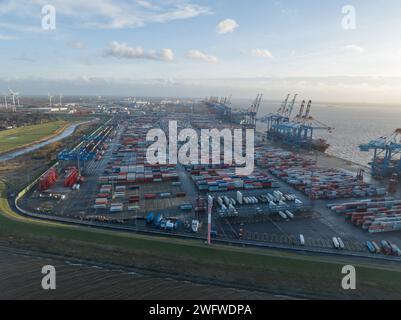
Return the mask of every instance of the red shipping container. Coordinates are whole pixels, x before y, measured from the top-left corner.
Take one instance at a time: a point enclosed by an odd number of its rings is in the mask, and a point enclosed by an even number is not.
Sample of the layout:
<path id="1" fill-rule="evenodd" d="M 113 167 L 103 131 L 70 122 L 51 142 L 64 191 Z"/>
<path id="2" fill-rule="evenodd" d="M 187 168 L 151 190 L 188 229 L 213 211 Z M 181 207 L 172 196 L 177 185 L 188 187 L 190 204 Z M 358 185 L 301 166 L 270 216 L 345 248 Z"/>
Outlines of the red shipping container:
<path id="1" fill-rule="evenodd" d="M 39 191 L 44 191 L 48 189 L 52 186 L 54 185 L 57 180 L 57 173 L 55 169 L 51 169 L 44 174 L 39 181 L 39 183 L 38 187 Z"/>

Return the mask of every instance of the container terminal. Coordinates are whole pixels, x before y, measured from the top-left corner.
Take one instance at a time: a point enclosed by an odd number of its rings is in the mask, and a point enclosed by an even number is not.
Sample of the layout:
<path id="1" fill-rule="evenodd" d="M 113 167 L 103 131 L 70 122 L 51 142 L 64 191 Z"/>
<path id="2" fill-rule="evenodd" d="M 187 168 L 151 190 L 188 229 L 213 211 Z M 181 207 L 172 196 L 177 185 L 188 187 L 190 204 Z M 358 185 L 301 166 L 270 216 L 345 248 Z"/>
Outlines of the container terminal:
<path id="1" fill-rule="evenodd" d="M 370 173 L 356 166 L 348 166 L 340 161 L 334 165 L 325 164 L 326 142 L 313 136 L 319 130 L 336 131 L 311 116 L 311 102 L 302 101 L 298 114 L 291 118 L 296 103 L 297 95 L 290 101 L 290 94 L 276 113 L 258 119 L 258 113 L 263 96 L 259 93 L 251 106 L 241 111 L 232 110 L 229 98 L 210 98 L 194 103 L 154 103 L 117 105 L 107 109 L 111 117 L 90 134 L 83 136 L 76 146 L 59 152 L 56 163 L 25 189 L 14 199 L 15 207 L 21 214 L 68 223 L 157 235 L 204 240 L 210 235 L 213 241 L 233 244 L 303 251 L 313 253 L 336 254 L 397 260 L 401 253 L 401 197 L 398 178 L 400 171 L 396 157 L 400 150 L 400 144 L 395 143 L 400 131 L 394 136 L 361 146 L 363 150 L 376 149 L 371 171 L 374 177 L 381 173 L 392 176 L 390 181 L 368 177 Z M 255 128 L 258 122 L 267 125 L 267 132 L 257 132 L 255 144 L 255 169 L 250 176 L 236 175 L 235 165 L 225 165 L 222 147 L 219 164 L 148 164 L 145 154 L 152 143 L 145 138 L 151 128 L 160 128 L 167 131 L 169 121 L 177 121 L 179 130 L 192 127 L 198 134 L 201 129 L 226 129 Z M 210 233 L 208 229 L 208 210 L 212 216 Z"/>

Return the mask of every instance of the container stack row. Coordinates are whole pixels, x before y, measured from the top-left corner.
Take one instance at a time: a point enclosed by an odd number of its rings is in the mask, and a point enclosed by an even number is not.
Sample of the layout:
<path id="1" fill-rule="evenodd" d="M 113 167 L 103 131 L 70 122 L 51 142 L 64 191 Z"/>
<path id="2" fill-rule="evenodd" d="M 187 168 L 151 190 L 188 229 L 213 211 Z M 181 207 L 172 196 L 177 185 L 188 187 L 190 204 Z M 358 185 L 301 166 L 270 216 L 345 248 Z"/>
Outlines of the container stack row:
<path id="1" fill-rule="evenodd" d="M 339 214 L 342 214 L 355 225 L 369 231 L 371 233 L 376 233 L 389 232 L 401 230 L 401 200 L 394 200 L 393 198 L 383 197 L 383 198 L 363 200 L 359 201 L 339 204 L 331 205 L 327 205 L 331 210 Z"/>
<path id="2" fill-rule="evenodd" d="M 291 168 L 279 170 L 271 170 L 272 174 L 283 180 L 290 185 L 301 191 L 305 194 L 312 200 L 328 199 L 351 198 L 357 198 L 369 196 L 384 196 L 386 192 L 385 188 L 380 188 L 373 186 L 358 179 L 354 176 L 347 172 L 337 169 L 314 166 L 299 168 Z"/>
<path id="3" fill-rule="evenodd" d="M 209 169 L 204 171 L 192 170 L 191 173 L 191 177 L 199 191 L 214 192 L 228 191 L 244 189 L 246 190 L 272 188 L 278 187 L 277 181 L 264 172 L 257 170 L 252 175 L 244 177 L 236 175 L 234 167 L 229 169 Z"/>

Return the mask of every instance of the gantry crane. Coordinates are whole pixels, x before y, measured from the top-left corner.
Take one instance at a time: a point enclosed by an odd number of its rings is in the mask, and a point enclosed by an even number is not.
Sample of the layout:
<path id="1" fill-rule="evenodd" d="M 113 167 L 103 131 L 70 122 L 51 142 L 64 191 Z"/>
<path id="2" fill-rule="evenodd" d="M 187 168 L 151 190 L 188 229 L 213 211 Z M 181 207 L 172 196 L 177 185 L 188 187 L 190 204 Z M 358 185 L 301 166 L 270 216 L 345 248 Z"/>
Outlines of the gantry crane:
<path id="1" fill-rule="evenodd" d="M 278 131 L 279 126 L 290 121 L 290 117 L 298 95 L 295 94 L 293 99 L 288 106 L 288 102 L 290 97 L 289 93 L 286 98 L 282 103 L 279 109 L 274 114 L 270 114 L 258 120 L 267 124 L 267 139 L 281 138 L 278 136 Z"/>
<path id="2" fill-rule="evenodd" d="M 382 178 L 390 176 L 395 173 L 400 175 L 401 171 L 401 128 L 396 129 L 392 135 L 388 137 L 381 137 L 378 139 L 370 141 L 369 143 L 360 145 L 360 150 L 363 152 L 368 152 L 372 150 L 374 151 L 373 158 L 371 165 L 372 171 L 372 175 L 377 178 Z"/>
<path id="3" fill-rule="evenodd" d="M 290 105 L 286 106 L 288 107 L 284 109 L 283 115 L 289 119 L 291 117 L 293 110 L 298 94 L 295 94 L 293 99 L 290 104 Z M 289 95 L 288 96 L 289 98 Z"/>
<path id="4" fill-rule="evenodd" d="M 114 127 L 112 126 L 103 126 L 94 132 L 89 136 L 83 136 L 80 143 L 74 148 L 70 150 L 66 149 L 62 150 L 58 155 L 58 161 L 76 161 L 79 172 L 81 173 L 81 169 L 85 167 L 85 163 L 94 159 L 99 151 L 100 146 L 111 133 Z"/>
<path id="5" fill-rule="evenodd" d="M 306 100 L 303 100 L 298 113 L 292 121 L 284 121 L 279 124 L 273 124 L 272 129 L 275 136 L 288 145 L 305 148 L 313 148 L 324 152 L 329 146 L 325 140 L 321 139 L 314 139 L 313 135 L 316 130 L 325 130 L 331 133 L 335 129 L 315 119 L 311 114 L 312 101 L 310 99 L 306 105 Z"/>
<path id="6" fill-rule="evenodd" d="M 257 117 L 258 111 L 259 113 L 260 105 L 262 100 L 263 94 L 257 94 L 257 96 L 254 102 L 250 107 L 244 114 L 244 118 L 241 122 L 242 127 L 248 129 L 256 129 Z"/>
<path id="7" fill-rule="evenodd" d="M 288 94 L 286 98 L 282 103 L 280 107 L 277 111 L 276 114 L 279 115 L 283 115 L 285 111 L 289 100 L 290 94 Z"/>
<path id="8" fill-rule="evenodd" d="M 307 147 L 312 146 L 314 142 L 320 143 L 320 148 L 327 149 L 328 145 L 322 140 L 314 140 L 313 137 L 315 130 L 324 130 L 330 133 L 335 129 L 317 120 L 312 116 L 310 115 L 312 103 L 310 99 L 306 108 L 305 114 L 302 117 L 299 122 L 301 125 L 299 132 L 298 131 L 297 143 L 306 145 Z"/>

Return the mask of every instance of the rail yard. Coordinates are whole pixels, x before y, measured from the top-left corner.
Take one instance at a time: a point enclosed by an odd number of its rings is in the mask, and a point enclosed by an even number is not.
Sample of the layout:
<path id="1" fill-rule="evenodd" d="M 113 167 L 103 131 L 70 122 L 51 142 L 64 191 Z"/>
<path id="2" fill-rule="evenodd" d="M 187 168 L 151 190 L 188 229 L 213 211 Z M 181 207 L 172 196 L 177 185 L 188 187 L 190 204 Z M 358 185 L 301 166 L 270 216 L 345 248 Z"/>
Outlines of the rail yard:
<path id="1" fill-rule="evenodd" d="M 353 255 L 375 258 L 399 259 L 401 243 L 399 216 L 401 210 L 397 193 L 390 194 L 381 181 L 368 180 L 342 167 L 326 167 L 319 164 L 317 159 L 267 141 L 258 135 L 255 144 L 255 168 L 252 174 L 244 176 L 236 174 L 235 166 L 224 164 L 224 148 L 220 148 L 220 164 L 150 164 L 147 160 L 147 150 L 154 141 L 146 141 L 146 134 L 153 128 L 167 129 L 169 121 L 177 121 L 179 129 L 190 128 L 197 132 L 204 128 L 233 129 L 243 128 L 244 124 L 222 120 L 210 103 L 199 103 L 196 108 L 182 105 L 124 108 L 116 109 L 109 121 L 100 125 L 93 133 L 82 138 L 77 147 L 60 151 L 56 163 L 26 190 L 26 194 L 16 200 L 18 210 L 23 214 L 65 222 L 133 232 L 205 240 L 208 235 L 208 196 L 213 197 L 211 233 L 212 240 L 236 244 L 330 254 Z M 248 129 L 253 120 L 249 120 L 245 123 Z"/>

